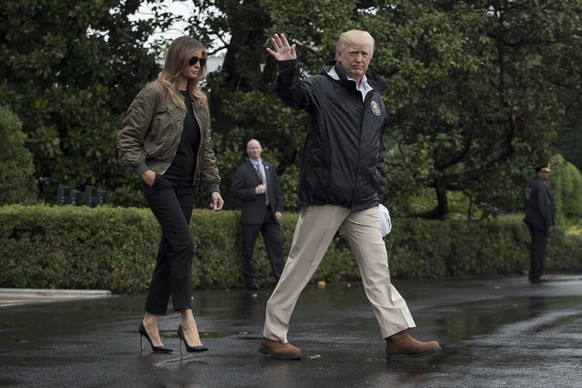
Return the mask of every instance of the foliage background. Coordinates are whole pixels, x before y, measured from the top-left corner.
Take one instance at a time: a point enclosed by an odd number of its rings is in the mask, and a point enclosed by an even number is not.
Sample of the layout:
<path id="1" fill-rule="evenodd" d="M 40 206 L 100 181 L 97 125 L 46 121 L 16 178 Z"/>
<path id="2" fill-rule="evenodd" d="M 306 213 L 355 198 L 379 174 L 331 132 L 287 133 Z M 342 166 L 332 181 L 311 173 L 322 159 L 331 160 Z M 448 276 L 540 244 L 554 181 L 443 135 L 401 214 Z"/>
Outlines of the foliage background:
<path id="1" fill-rule="evenodd" d="M 26 136 L 22 131 L 22 124 L 16 115 L 6 108 L 0 105 L 0 144 L 2 144 L 2 152 L 0 152 L 0 204 L 32 203 L 36 198 L 37 187 L 36 182 L 33 176 L 34 170 L 32 155 L 29 150 L 25 147 Z"/>
<path id="2" fill-rule="evenodd" d="M 387 204 L 397 216 L 449 217 L 451 192 L 469 198 L 477 217 L 521 209 L 521 190 L 534 165 L 561 153 L 572 166 L 580 167 L 580 69 L 582 4 L 579 0 L 549 1 L 528 0 L 517 2 L 507 0 L 462 2 L 449 0 L 341 1 L 331 7 L 320 1 L 282 2 L 271 0 L 234 1 L 182 0 L 193 12 L 189 15 L 171 15 L 162 0 L 96 0 L 78 1 L 6 0 L 0 3 L 0 102 L 21 118 L 34 163 L 40 201 L 53 203 L 59 182 L 80 190 L 88 184 L 107 191 L 108 202 L 116 206 L 144 206 L 136 175 L 120 167 L 114 148 L 114 138 L 126 108 L 142 86 L 156 77 L 167 41 L 151 39 L 155 33 L 168 30 L 178 18 L 188 26 L 185 33 L 195 36 L 224 58 L 220 69 L 210 74 L 204 86 L 210 98 L 217 154 L 228 208 L 237 208 L 228 191 L 231 175 L 244 158 L 244 145 L 251 136 L 260 139 L 266 150 L 264 158 L 278 165 L 289 210 L 294 209 L 297 173 L 304 139 L 305 115 L 282 106 L 272 88 L 278 67 L 265 51 L 272 33 L 285 32 L 298 47 L 299 65 L 306 76 L 319 72 L 323 63 L 334 57 L 334 44 L 339 33 L 352 28 L 368 29 L 378 41 L 372 65 L 390 85 L 385 100 L 392 116 L 387 140 Z M 151 18 L 136 18 L 137 11 L 147 3 L 152 11 Z M 416 204 L 432 197 L 424 206 Z"/>
<path id="3" fill-rule="evenodd" d="M 312 0 L 285 2 L 270 0 L 188 0 L 193 13 L 179 18 L 189 26 L 185 32 L 207 44 L 211 55 L 222 55 L 222 67 L 209 75 L 203 86 L 211 102 L 215 148 L 223 181 L 222 190 L 229 210 L 238 209 L 229 192 L 231 175 L 244 159 L 244 145 L 249 138 L 258 138 L 264 146 L 264 158 L 278 166 L 286 202 L 285 241 L 290 245 L 297 178 L 307 116 L 282 106 L 273 88 L 278 66 L 266 52 L 271 34 L 284 32 L 298 48 L 300 69 L 306 75 L 318 73 L 324 63 L 333 58 L 338 33 L 354 28 L 370 30 L 377 42 L 372 65 L 390 85 L 384 99 L 390 111 L 390 127 L 385 139 L 387 150 L 385 203 L 400 225 L 389 239 L 392 275 L 407 277 L 457 276 L 524 271 L 527 235 L 520 220 L 522 190 L 536 163 L 553 161 L 552 188 L 558 206 L 560 227 L 549 246 L 549 267 L 556 270 L 578 270 L 580 263 L 579 233 L 582 221 L 580 140 L 582 136 L 581 94 L 582 0 L 506 0 L 461 2 L 452 0 L 386 1 L 349 0 L 331 3 Z M 113 142 L 125 111 L 142 86 L 157 76 L 167 41 L 150 39 L 156 32 L 169 30 L 178 17 L 167 12 L 162 0 L 87 0 L 83 1 L 3 0 L 0 4 L 0 107 L 0 159 L 0 205 L 25 202 L 54 203 L 59 182 L 80 190 L 89 184 L 106 191 L 110 206 L 102 209 L 1 206 L 0 256 L 3 267 L 0 285 L 50 287 L 102 287 L 125 292 L 139 292 L 147 285 L 157 241 L 157 226 L 145 209 L 136 174 L 120 167 Z M 227 211 L 210 219 L 201 209 L 191 227 L 198 248 L 194 283 L 196 287 L 226 287 L 239 284 L 237 211 Z M 357 276 L 341 232 L 316 275 L 332 282 Z M 153 11 L 150 19 L 135 18 L 139 7 L 147 3 Z M 269 277 L 261 247 L 257 253 L 264 280 Z M 416 218 L 447 220 L 440 224 Z M 208 199 L 200 195 L 199 205 L 204 206 Z"/>

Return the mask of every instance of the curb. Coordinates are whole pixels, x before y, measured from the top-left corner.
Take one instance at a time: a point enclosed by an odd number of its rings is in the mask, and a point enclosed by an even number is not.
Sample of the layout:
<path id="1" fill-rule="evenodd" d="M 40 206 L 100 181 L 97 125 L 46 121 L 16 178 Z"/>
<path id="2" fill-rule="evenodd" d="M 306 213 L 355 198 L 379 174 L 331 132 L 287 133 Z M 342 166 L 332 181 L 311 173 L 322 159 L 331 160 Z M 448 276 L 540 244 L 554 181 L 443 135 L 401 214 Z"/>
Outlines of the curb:
<path id="1" fill-rule="evenodd" d="M 68 300 L 74 300 L 111 297 L 112 295 L 111 291 L 107 290 L 82 290 L 48 289 L 29 289 L 7 288 L 0 288 L 0 307 L 7 306 L 12 306 L 26 304 L 52 302 Z"/>

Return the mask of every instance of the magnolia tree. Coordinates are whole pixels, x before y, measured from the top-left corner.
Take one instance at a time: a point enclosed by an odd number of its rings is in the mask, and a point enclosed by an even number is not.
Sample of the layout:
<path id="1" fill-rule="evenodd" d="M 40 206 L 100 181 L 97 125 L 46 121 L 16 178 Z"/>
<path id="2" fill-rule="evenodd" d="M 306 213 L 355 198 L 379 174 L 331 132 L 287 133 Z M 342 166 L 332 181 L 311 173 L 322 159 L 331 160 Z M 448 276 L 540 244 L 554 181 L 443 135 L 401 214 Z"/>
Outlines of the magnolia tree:
<path id="1" fill-rule="evenodd" d="M 317 74 L 325 62 L 334 58 L 335 43 L 340 32 L 353 28 L 367 30 L 377 39 L 372 66 L 390 85 L 384 97 L 391 116 L 386 140 L 386 203 L 394 214 L 442 218 L 448 215 L 451 194 L 459 194 L 483 214 L 519 209 L 522 189 L 533 165 L 556 154 L 556 145 L 573 149 L 563 155 L 579 155 L 571 141 L 558 143 L 558 139 L 579 139 L 580 127 L 580 19 L 582 4 L 577 0 L 472 1 L 464 2 L 449 0 L 340 1 L 329 7 L 316 0 L 282 2 L 274 0 L 234 1 L 193 0 L 185 2 L 193 13 L 181 17 L 190 33 L 208 46 L 210 54 L 223 56 L 222 67 L 209 75 L 203 86 L 210 98 L 214 134 L 213 139 L 228 208 L 236 205 L 229 195 L 230 178 L 244 157 L 245 142 L 254 136 L 264 144 L 264 157 L 278 166 L 288 208 L 292 208 L 307 115 L 285 108 L 273 91 L 278 66 L 266 52 L 272 34 L 284 32 L 297 47 L 300 68 L 304 75 Z M 168 29 L 177 16 L 168 14 L 161 0 L 149 1 L 155 16 L 147 20 L 135 18 L 141 1 L 102 0 L 46 2 L 39 0 L 7 0 L 0 2 L 0 77 L 0 101 L 20 117 L 34 158 L 41 198 L 52 199 L 58 182 L 78 187 L 89 184 L 105 189 L 114 204 L 131 205 L 143 203 L 134 175 L 120 167 L 114 150 L 114 137 L 126 108 L 142 85 L 156 76 L 163 47 L 148 44 L 154 31 Z"/>
<path id="2" fill-rule="evenodd" d="M 133 189 L 137 180 L 120 167 L 115 152 L 114 138 L 119 126 L 121 117 L 132 99 L 144 83 L 154 78 L 159 70 L 157 60 L 160 49 L 146 43 L 155 31 L 166 28 L 175 16 L 166 14 L 151 0 L 154 16 L 151 20 L 139 19 L 136 13 L 142 1 L 98 0 L 76 1 L 4 0 L 0 3 L 0 80 L 0 103 L 9 107 L 23 121 L 23 130 L 28 136 L 27 146 L 33 154 L 41 198 L 53 203 L 56 197 L 56 186 L 60 183 L 82 190 L 85 185 L 94 185 L 106 191 L 111 202 L 139 203 L 138 190 Z"/>
<path id="3" fill-rule="evenodd" d="M 192 32 L 216 43 L 214 48 L 225 52 L 223 69 L 208 81 L 222 151 L 226 177 L 244 154 L 244 141 L 250 137 L 259 137 L 279 164 L 280 174 L 295 175 L 304 135 L 305 115 L 284 108 L 272 91 L 277 67 L 264 51 L 273 32 L 284 32 L 298 48 L 299 64 L 305 75 L 318 73 L 323 64 L 334 57 L 334 46 L 339 33 L 354 28 L 369 30 L 377 40 L 372 65 L 390 84 L 385 100 L 391 115 L 387 137 L 386 173 L 388 180 L 386 200 L 396 214 L 442 218 L 448 213 L 450 192 L 461 192 L 477 208 L 488 211 L 514 210 L 521 206 L 521 191 L 533 165 L 554 155 L 559 124 L 565 113 L 564 95 L 568 92 L 572 100 L 572 90 L 580 85 L 580 41 L 579 20 L 582 10 L 579 1 L 547 2 L 480 1 L 470 2 L 446 1 L 344 1 L 332 7 L 321 6 L 319 1 L 284 2 L 264 0 L 247 3 L 235 2 L 213 2 L 220 12 L 198 13 L 191 19 Z M 424 201 L 420 209 L 412 206 L 417 195 L 426 198 L 427 189 L 433 192 L 432 200 Z M 288 202 L 293 200 L 294 179 L 284 180 Z"/>

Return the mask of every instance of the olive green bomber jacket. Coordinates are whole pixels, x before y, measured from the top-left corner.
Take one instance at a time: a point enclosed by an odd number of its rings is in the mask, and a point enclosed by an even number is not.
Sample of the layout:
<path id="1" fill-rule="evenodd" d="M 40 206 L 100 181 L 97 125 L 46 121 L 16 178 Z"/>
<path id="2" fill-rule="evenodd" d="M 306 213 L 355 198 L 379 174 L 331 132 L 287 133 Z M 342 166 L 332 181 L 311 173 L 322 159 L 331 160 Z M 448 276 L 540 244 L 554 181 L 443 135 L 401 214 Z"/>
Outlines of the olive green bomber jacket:
<path id="1" fill-rule="evenodd" d="M 127 167 L 132 169 L 140 176 L 145 171 L 150 169 L 158 174 L 163 175 L 170 165 L 178 148 L 183 128 L 185 113 L 172 102 L 171 98 L 163 86 L 159 83 L 154 81 L 146 85 L 134 99 L 127 111 L 117 136 L 116 143 L 121 163 Z M 211 147 L 210 117 L 208 108 L 199 104 L 197 100 L 193 99 L 193 110 L 200 129 L 200 147 L 198 151 L 193 185 L 205 185 L 208 192 L 219 192 L 220 177 L 216 163 L 215 155 Z"/>

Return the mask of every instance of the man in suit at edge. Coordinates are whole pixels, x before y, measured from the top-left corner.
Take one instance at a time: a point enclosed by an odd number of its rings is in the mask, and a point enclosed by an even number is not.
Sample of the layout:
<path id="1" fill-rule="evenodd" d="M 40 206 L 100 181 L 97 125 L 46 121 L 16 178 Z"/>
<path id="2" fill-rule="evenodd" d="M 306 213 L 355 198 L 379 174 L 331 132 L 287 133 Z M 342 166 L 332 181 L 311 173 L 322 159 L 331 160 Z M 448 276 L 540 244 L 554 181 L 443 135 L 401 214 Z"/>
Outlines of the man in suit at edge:
<path id="1" fill-rule="evenodd" d="M 241 220 L 242 226 L 242 245 L 243 249 L 241 261 L 244 278 L 249 289 L 258 289 L 257 275 L 252 263 L 254 246 L 260 231 L 262 234 L 273 275 L 278 282 L 284 266 L 282 242 L 282 236 L 280 225 L 284 205 L 282 192 L 275 168 L 272 164 L 263 162 L 261 158 L 262 147 L 259 141 L 252 138 L 247 144 L 246 149 L 249 159 L 236 169 L 231 188 L 233 197 L 242 202 Z"/>
<path id="2" fill-rule="evenodd" d="M 536 175 L 529 181 L 525 189 L 525 216 L 524 221 L 530 230 L 531 236 L 529 281 L 534 284 L 539 284 L 551 280 L 548 276 L 544 275 L 544 258 L 549 236 L 554 230 L 555 226 L 555 218 L 556 210 L 554 200 L 549 186 L 549 182 L 551 170 L 549 163 L 545 163 L 534 168 Z"/>

